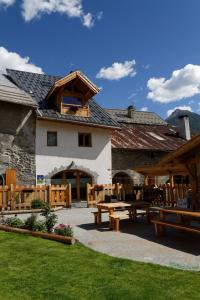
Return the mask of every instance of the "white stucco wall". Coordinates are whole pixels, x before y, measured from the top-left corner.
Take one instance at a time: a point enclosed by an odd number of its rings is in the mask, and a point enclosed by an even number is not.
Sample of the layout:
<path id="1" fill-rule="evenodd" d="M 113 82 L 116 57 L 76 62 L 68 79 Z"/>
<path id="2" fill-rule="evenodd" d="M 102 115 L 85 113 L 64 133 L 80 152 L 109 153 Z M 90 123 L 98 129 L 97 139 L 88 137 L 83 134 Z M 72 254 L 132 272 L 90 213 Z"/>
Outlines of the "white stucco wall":
<path id="1" fill-rule="evenodd" d="M 38 120 L 36 126 L 36 175 L 43 175 L 48 177 L 53 172 L 59 171 L 62 169 L 67 169 L 73 161 L 73 169 L 76 168 L 84 170 L 94 176 L 94 183 L 100 184 L 111 183 L 112 181 L 111 168 L 111 151 L 110 130 L 106 129 L 86 126 L 72 125 L 66 123 Z M 92 147 L 78 147 L 78 132 L 91 133 L 92 135 Z M 47 147 L 47 131 L 57 131 L 57 137 L 58 147 Z"/>

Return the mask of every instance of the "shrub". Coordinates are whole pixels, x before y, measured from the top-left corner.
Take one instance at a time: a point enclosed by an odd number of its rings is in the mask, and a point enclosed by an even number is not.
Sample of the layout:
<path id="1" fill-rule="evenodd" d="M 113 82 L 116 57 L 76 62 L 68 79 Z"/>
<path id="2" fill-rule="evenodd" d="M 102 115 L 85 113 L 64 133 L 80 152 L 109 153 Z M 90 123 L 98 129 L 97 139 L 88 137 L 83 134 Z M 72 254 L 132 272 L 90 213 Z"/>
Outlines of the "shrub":
<path id="1" fill-rule="evenodd" d="M 30 214 L 32 215 L 25 220 L 24 228 L 28 229 L 29 230 L 34 231 L 35 225 L 37 219 L 37 215 L 35 214 Z"/>
<path id="2" fill-rule="evenodd" d="M 4 220 L 4 224 L 12 227 L 19 228 L 23 228 L 24 226 L 24 221 L 20 219 L 15 216 L 16 217 L 11 217 L 7 218 Z"/>
<path id="3" fill-rule="evenodd" d="M 55 227 L 54 232 L 59 235 L 73 237 L 73 230 L 71 226 L 70 225 L 60 224 L 59 225 Z"/>
<path id="4" fill-rule="evenodd" d="M 47 231 L 45 221 L 41 220 L 36 220 L 34 224 L 33 232 L 34 231 L 46 232 Z"/>
<path id="5" fill-rule="evenodd" d="M 43 207 L 43 201 L 40 199 L 35 199 L 31 201 L 31 208 L 34 209 L 39 209 Z"/>
<path id="6" fill-rule="evenodd" d="M 53 227 L 54 227 L 57 221 L 57 217 L 56 214 L 51 212 L 51 209 L 48 203 L 45 203 L 42 210 L 42 214 L 41 215 L 45 217 L 45 223 L 48 233 L 51 233 L 53 231 Z"/>
<path id="7" fill-rule="evenodd" d="M 0 213 L 0 224 L 3 224 L 4 226 L 5 222 L 5 217 L 2 211 Z"/>

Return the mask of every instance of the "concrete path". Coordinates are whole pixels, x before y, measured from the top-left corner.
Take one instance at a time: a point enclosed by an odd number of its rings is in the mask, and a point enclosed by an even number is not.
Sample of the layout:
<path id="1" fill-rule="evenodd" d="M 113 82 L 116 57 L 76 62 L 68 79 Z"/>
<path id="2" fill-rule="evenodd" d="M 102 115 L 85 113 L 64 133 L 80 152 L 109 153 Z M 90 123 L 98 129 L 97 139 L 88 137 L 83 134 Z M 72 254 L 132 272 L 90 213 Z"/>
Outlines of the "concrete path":
<path id="1" fill-rule="evenodd" d="M 96 209 L 80 208 L 74 208 L 70 210 L 62 210 L 57 213 L 60 223 L 71 224 L 74 228 L 75 236 L 80 242 L 89 247 L 100 252 L 113 256 L 125 258 L 138 261 L 154 263 L 183 269 L 196 270 L 200 270 L 200 239 L 199 235 L 181 232 L 172 229 L 167 230 L 167 236 L 160 238 L 156 238 L 154 232 L 154 227 L 145 223 L 145 219 L 138 220 L 137 223 L 132 223 L 128 220 L 121 221 L 121 232 L 118 233 L 108 230 L 108 215 L 104 214 L 103 220 L 105 221 L 99 230 L 94 224 L 93 215 L 90 213 Z"/>

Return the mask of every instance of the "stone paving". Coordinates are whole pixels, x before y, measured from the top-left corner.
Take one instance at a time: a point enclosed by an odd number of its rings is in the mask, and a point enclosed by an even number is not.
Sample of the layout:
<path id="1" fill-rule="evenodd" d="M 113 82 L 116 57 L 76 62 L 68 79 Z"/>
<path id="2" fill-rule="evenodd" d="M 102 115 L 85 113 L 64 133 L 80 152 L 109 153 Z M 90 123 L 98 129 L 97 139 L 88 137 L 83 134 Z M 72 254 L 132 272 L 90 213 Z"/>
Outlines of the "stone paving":
<path id="1" fill-rule="evenodd" d="M 93 215 L 90 213 L 96 209 L 82 208 L 74 208 L 70 210 L 62 210 L 57 213 L 60 222 L 71 224 L 74 228 L 75 237 L 83 244 L 97 251 L 113 256 L 125 258 L 138 261 L 154 263 L 183 269 L 196 270 L 200 270 L 200 242 L 199 235 L 177 231 L 173 229 L 168 229 L 166 237 L 156 238 L 154 232 L 154 226 L 146 224 L 145 219 L 140 219 L 136 222 L 132 223 L 128 220 L 122 221 L 120 225 L 120 232 L 113 232 L 108 229 L 108 215 L 104 213 L 103 220 L 104 222 L 98 230 L 94 224 Z"/>
<path id="2" fill-rule="evenodd" d="M 200 240 L 199 235 L 177 231 L 173 229 L 167 229 L 167 235 L 164 237 L 156 238 L 154 232 L 154 226 L 146 224 L 144 217 L 135 222 L 130 222 L 129 220 L 125 220 L 120 223 L 120 232 L 113 232 L 108 229 L 108 215 L 104 213 L 103 220 L 103 224 L 99 229 L 95 226 L 92 212 L 96 209 L 82 208 L 73 208 L 71 209 L 64 209 L 57 212 L 58 218 L 58 223 L 70 224 L 74 227 L 75 238 L 85 245 L 95 250 L 112 256 L 130 259 L 135 261 L 148 262 L 183 269 L 200 271 Z M 24 218 L 28 215 L 17 215 L 20 217 Z"/>

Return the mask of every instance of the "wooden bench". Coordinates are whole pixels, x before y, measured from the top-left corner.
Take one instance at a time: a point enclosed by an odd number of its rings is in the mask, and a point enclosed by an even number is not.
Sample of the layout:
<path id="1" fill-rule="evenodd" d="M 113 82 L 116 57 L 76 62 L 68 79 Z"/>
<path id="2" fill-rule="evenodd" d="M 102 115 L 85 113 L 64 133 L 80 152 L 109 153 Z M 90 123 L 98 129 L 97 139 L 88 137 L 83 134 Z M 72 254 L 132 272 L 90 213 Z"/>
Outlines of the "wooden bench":
<path id="1" fill-rule="evenodd" d="M 119 226 L 120 220 L 125 219 L 130 219 L 130 217 L 129 213 L 115 213 L 109 216 L 110 222 L 110 229 L 111 229 L 115 231 L 119 231 Z"/>
<path id="2" fill-rule="evenodd" d="M 95 212 L 91 212 L 94 216 L 94 223 L 97 224 L 98 224 L 98 211 L 93 211 Z M 102 210 L 101 213 L 108 213 L 108 210 Z"/>
<path id="3" fill-rule="evenodd" d="M 164 227 L 170 227 L 181 230 L 197 233 L 200 233 L 200 228 L 189 225 L 187 225 L 179 223 L 172 222 L 159 220 L 151 220 L 155 227 L 155 232 L 156 236 L 162 236 L 164 233 Z"/>

